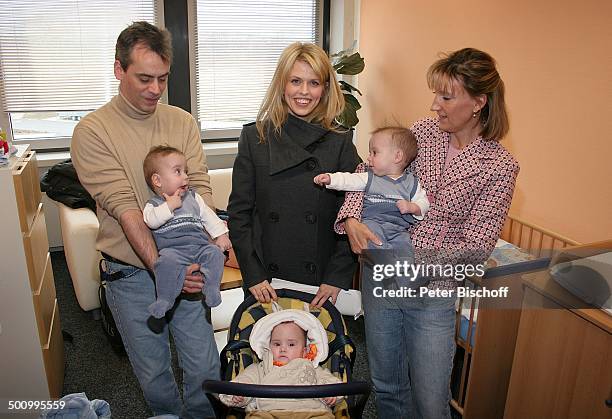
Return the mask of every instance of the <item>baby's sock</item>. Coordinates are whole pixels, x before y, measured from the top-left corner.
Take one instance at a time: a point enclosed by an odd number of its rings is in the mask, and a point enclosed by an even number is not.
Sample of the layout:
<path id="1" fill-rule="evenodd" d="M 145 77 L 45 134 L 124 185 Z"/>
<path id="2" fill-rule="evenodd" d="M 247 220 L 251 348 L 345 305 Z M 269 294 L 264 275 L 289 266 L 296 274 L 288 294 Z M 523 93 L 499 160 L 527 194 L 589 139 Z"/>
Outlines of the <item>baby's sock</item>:
<path id="1" fill-rule="evenodd" d="M 220 285 L 219 283 L 215 283 L 215 281 L 209 281 L 205 280 L 205 283 L 202 291 L 205 297 L 206 304 L 210 307 L 215 307 L 221 304 L 222 298 L 221 300 L 221 295 L 219 287 Z"/>

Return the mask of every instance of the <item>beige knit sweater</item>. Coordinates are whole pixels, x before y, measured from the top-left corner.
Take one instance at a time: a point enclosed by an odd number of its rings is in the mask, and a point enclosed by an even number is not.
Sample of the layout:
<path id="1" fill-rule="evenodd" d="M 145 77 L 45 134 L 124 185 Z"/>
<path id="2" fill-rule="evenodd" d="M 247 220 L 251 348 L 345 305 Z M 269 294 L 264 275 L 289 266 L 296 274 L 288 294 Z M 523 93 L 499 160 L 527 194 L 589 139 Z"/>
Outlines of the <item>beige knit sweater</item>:
<path id="1" fill-rule="evenodd" d="M 117 95 L 110 102 L 83 118 L 74 130 L 71 148 L 71 156 L 81 182 L 97 203 L 97 214 L 100 225 L 97 241 L 97 249 L 132 265 L 144 268 L 143 264 L 130 245 L 118 221 L 123 212 L 132 209 L 143 209 L 147 201 L 153 194 L 145 182 L 142 165 L 145 157 L 152 146 L 166 144 L 181 150 L 186 155 L 190 183 L 210 207 L 214 209 L 205 156 L 202 149 L 199 129 L 193 117 L 179 108 L 159 103 L 154 113 L 146 114 L 133 107 L 123 96 Z"/>

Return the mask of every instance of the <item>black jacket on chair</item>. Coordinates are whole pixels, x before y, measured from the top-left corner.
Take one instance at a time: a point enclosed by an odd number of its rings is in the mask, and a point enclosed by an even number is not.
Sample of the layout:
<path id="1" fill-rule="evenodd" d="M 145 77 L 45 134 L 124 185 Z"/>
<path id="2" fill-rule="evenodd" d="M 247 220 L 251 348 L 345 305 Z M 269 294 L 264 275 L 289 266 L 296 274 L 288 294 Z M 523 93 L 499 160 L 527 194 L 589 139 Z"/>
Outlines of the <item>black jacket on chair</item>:
<path id="1" fill-rule="evenodd" d="M 337 213 L 344 200 L 344 193 L 327 189 L 314 183 L 313 178 L 320 173 L 342 171 L 352 173 L 360 160 L 352 140 L 352 130 L 333 132 L 290 115 L 277 136 L 270 128 L 265 143 L 260 143 L 255 124 L 246 124 L 242 130 L 232 176 L 232 188 L 228 208 L 230 236 L 240 267 L 246 289 L 267 279 L 278 278 L 305 284 L 318 286 L 323 283 L 346 289 L 350 287 L 356 266 L 356 261 L 346 237 L 335 234 L 333 226 Z"/>
<path id="2" fill-rule="evenodd" d="M 90 208 L 95 214 L 96 210 L 96 204 L 94 200 L 81 184 L 73 165 L 71 159 L 69 159 L 56 164 L 49 169 L 40 181 L 41 191 L 46 193 L 48 197 L 65 205 L 71 208 Z"/>

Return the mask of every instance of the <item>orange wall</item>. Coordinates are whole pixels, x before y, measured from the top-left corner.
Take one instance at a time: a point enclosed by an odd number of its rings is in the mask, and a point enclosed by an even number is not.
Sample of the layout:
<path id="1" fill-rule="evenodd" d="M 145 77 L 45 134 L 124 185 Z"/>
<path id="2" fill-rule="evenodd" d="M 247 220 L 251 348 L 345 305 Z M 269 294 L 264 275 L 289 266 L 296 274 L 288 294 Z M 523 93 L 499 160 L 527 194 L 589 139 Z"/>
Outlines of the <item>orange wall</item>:
<path id="1" fill-rule="evenodd" d="M 508 3 L 477 0 L 428 2 L 392 0 L 361 0 L 360 51 L 366 62 L 366 68 L 359 78 L 359 88 L 364 93 L 358 128 L 358 148 L 363 158 L 367 152 L 368 131 L 385 122 L 409 123 L 428 114 L 432 96 L 425 82 L 425 72 L 441 51 L 450 51 L 469 46 L 485 50 L 496 58 L 501 75 L 506 84 L 507 100 L 511 121 L 511 131 L 502 143 L 514 154 L 521 166 L 511 213 L 583 243 L 612 238 L 612 109 L 611 82 L 612 0 L 516 0 Z"/>

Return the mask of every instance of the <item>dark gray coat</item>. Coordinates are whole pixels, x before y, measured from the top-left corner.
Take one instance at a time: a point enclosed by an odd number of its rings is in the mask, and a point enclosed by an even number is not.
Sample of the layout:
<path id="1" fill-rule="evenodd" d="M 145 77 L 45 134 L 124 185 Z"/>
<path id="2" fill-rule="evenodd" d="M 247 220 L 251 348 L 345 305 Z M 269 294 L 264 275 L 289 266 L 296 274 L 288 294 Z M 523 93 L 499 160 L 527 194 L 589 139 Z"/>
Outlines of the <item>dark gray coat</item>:
<path id="1" fill-rule="evenodd" d="M 266 143 L 260 144 L 255 124 L 245 125 L 242 131 L 232 175 L 232 188 L 228 208 L 230 237 L 236 253 L 246 288 L 275 277 L 305 284 L 318 286 L 323 283 L 346 289 L 350 287 L 356 264 L 346 237 L 334 233 L 333 226 L 337 213 L 344 200 L 344 194 L 315 185 L 313 179 L 317 174 L 336 171 L 353 172 L 360 160 L 352 140 L 352 131 L 341 133 L 332 132 L 289 115 L 279 137 L 269 130 Z"/>

